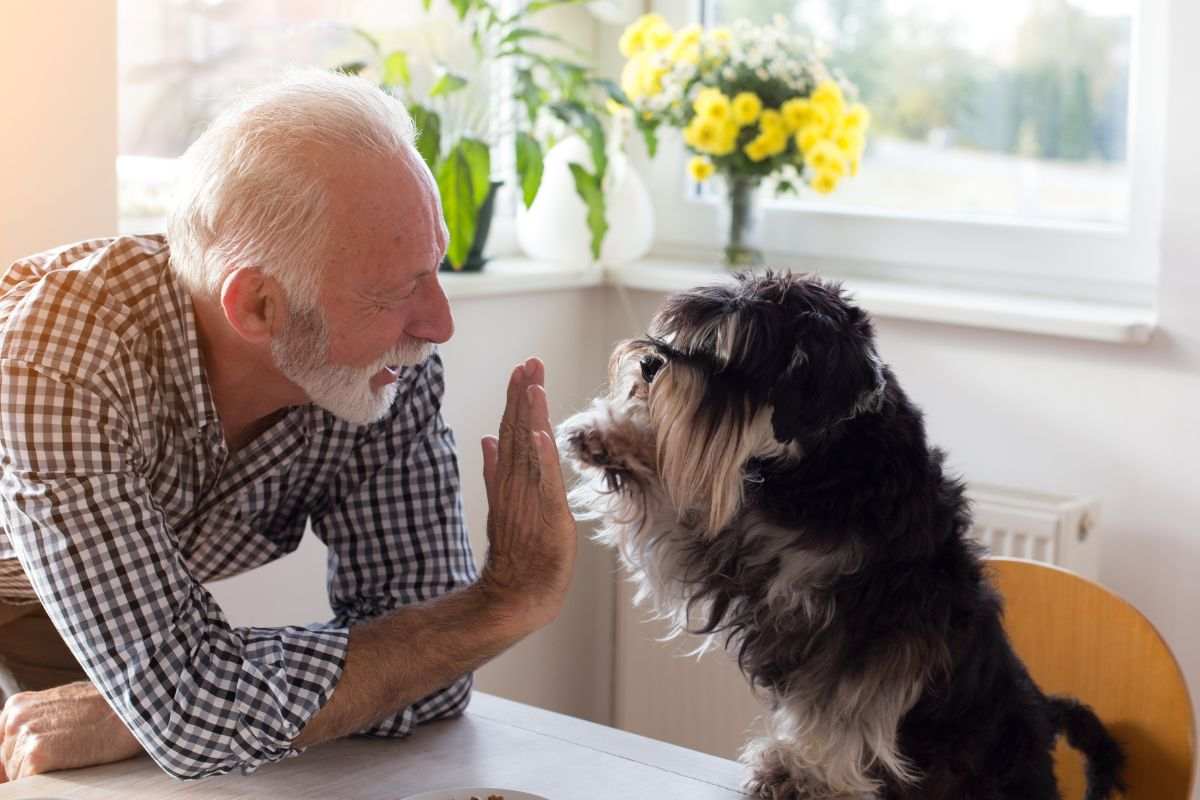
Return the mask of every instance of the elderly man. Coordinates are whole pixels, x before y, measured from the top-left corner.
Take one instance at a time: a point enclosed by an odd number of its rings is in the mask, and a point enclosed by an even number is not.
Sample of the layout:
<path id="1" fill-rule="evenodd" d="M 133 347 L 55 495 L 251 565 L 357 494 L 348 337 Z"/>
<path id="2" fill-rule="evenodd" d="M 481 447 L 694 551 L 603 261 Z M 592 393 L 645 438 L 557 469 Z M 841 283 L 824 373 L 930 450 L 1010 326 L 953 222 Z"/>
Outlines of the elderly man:
<path id="1" fill-rule="evenodd" d="M 144 750 L 173 777 L 199 778 L 279 760 L 318 742 L 357 733 L 402 736 L 420 722 L 462 712 L 469 699 L 472 671 L 557 615 L 568 586 L 575 556 L 575 528 L 566 503 L 550 428 L 541 364 L 534 358 L 514 370 L 499 435 L 482 441 L 489 508 L 487 561 L 477 576 L 464 529 L 453 437 L 439 413 L 444 371 L 433 346 L 450 338 L 454 323 L 436 272 L 448 243 L 435 184 L 414 148 L 412 122 L 398 103 L 359 79 L 307 71 L 253 93 L 217 120 L 188 151 L 186 177 L 166 235 L 88 241 L 18 261 L 0 283 L 0 691 L 9 695 L 0 716 L 0 780 L 126 758 Z M 328 590 L 335 619 L 303 628 L 234 628 L 201 583 L 251 569 L 295 549 L 308 523 L 329 548 Z"/>

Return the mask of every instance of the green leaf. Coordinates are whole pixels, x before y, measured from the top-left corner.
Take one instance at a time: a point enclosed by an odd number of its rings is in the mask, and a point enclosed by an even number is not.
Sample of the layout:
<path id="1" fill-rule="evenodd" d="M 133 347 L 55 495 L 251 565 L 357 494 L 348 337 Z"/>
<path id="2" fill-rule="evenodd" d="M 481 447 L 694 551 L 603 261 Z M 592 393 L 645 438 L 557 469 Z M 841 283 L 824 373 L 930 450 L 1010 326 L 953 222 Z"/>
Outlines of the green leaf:
<path id="1" fill-rule="evenodd" d="M 526 16 L 534 14 L 547 9 L 559 6 L 576 5 L 590 0 L 532 0 L 523 10 L 523 15 Z"/>
<path id="2" fill-rule="evenodd" d="M 362 61 L 355 61 L 342 64 L 336 67 L 335 71 L 346 75 L 355 76 L 361 73 L 368 65 Z"/>
<path id="3" fill-rule="evenodd" d="M 572 162 L 568 164 L 573 175 L 577 192 L 587 207 L 587 224 L 592 235 L 591 242 L 591 251 L 594 259 L 599 259 L 602 243 L 608 228 L 604 197 L 601 188 L 601 179 L 578 164 Z"/>
<path id="4" fill-rule="evenodd" d="M 547 102 L 546 93 L 537 84 L 529 67 L 523 67 L 516 70 L 516 88 L 514 92 L 514 99 L 518 100 L 525 108 L 528 120 L 531 125 L 535 122 L 538 110 Z"/>
<path id="5" fill-rule="evenodd" d="M 451 0 L 451 3 L 457 12 L 460 20 L 464 19 L 467 13 L 473 4 L 473 0 Z"/>
<path id="6" fill-rule="evenodd" d="M 551 104 L 550 110 L 579 133 L 588 145 L 590 150 L 596 175 L 602 180 L 607 168 L 606 137 L 603 126 L 597 116 L 577 101 L 571 101 Z"/>
<path id="7" fill-rule="evenodd" d="M 437 113 L 426 107 L 414 103 L 409 110 L 418 133 L 416 145 L 418 152 L 431 171 L 435 170 L 440 156 L 441 132 L 441 119 Z"/>
<path id="8" fill-rule="evenodd" d="M 557 43 L 574 51 L 580 51 L 576 47 L 559 36 L 536 28 L 520 27 L 510 30 L 498 43 L 498 47 L 502 48 L 506 45 L 511 45 L 525 40 L 534 39 Z M 520 48 L 514 48 L 513 54 L 520 52 Z"/>
<path id="9" fill-rule="evenodd" d="M 525 207 L 529 208 L 536 197 L 543 176 L 544 164 L 544 158 L 540 144 L 531 136 L 527 133 L 522 131 L 517 134 L 516 143 L 516 167 L 522 190 Z"/>
<path id="10" fill-rule="evenodd" d="M 450 236 L 450 241 L 447 256 L 453 269 L 461 268 L 467 257 L 475 237 L 478 213 L 486 198 L 490 187 L 490 151 L 485 143 L 473 139 L 462 139 L 438 166 L 435 175 L 442 201 L 444 216 Z"/>
<path id="11" fill-rule="evenodd" d="M 647 149 L 648 155 L 652 158 L 656 155 L 658 140 L 657 130 L 658 126 L 658 122 L 647 122 L 635 111 L 638 118 L 638 127 L 642 134 Z"/>
<path id="12" fill-rule="evenodd" d="M 625 93 L 614 80 L 606 78 L 593 78 L 592 83 L 604 90 L 608 97 L 626 107 L 632 108 L 633 104 Z"/>
<path id="13" fill-rule="evenodd" d="M 382 83 L 386 87 L 393 87 L 397 85 L 401 85 L 408 89 L 412 86 L 407 54 L 403 51 L 397 50 L 391 53 L 384 59 Z"/>
<path id="14" fill-rule="evenodd" d="M 444 217 L 449 233 L 449 242 L 447 257 L 453 269 L 459 269 L 464 264 L 474 240 L 477 214 L 474 199 L 474 188 L 467 157 L 460 147 L 455 147 L 439 165 L 435 175 L 441 197 Z"/>
<path id="15" fill-rule="evenodd" d="M 442 70 L 442 74 L 438 79 L 429 93 L 431 97 L 436 97 L 450 94 L 460 90 L 467 85 L 467 80 L 455 74 L 448 71 Z"/>
<path id="16" fill-rule="evenodd" d="M 464 154 L 467 160 L 471 177 L 476 211 L 483 205 L 489 189 L 491 175 L 490 150 L 487 144 L 477 139 L 464 138 L 459 142 L 458 147 Z"/>
<path id="17" fill-rule="evenodd" d="M 423 6 L 424 11 L 428 12 L 430 9 L 432 0 L 422 0 Z"/>

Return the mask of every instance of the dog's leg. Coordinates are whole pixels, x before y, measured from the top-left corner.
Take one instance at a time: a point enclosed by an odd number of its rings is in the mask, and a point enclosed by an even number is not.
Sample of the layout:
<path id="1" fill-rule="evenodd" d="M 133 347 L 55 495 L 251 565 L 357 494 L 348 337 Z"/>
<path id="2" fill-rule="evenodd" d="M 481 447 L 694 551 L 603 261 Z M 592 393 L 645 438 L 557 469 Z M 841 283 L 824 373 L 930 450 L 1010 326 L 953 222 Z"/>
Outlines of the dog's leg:
<path id="1" fill-rule="evenodd" d="M 837 776 L 806 758 L 803 747 L 796 742 L 772 737 L 762 737 L 749 742 L 742 754 L 742 761 L 749 766 L 752 774 L 745 788 L 751 796 L 765 800 L 875 800 L 879 797 L 874 788 L 875 783 L 862 774 Z"/>

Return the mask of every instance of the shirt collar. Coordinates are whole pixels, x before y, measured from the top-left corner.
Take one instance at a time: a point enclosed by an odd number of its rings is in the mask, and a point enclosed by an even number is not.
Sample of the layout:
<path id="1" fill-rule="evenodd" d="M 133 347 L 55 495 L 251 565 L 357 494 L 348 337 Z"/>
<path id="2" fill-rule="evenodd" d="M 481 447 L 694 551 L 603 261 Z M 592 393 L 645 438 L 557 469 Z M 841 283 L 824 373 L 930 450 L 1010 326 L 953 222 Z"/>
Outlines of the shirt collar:
<path id="1" fill-rule="evenodd" d="M 163 337 L 162 348 L 166 359 L 165 366 L 170 372 L 181 402 L 181 411 L 188 417 L 187 421 L 195 430 L 203 430 L 215 425 L 219 431 L 219 417 L 204 368 L 195 313 L 191 296 L 169 265 L 169 248 L 163 236 L 162 267 L 159 294 L 159 329 Z"/>

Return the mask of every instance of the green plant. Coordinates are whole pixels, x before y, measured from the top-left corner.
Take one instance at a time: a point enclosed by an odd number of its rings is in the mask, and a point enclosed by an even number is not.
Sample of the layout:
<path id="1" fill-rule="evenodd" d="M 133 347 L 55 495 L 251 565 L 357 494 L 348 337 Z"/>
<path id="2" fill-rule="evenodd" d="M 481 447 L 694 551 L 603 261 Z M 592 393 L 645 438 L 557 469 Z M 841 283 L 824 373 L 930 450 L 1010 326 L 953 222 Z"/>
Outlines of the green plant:
<path id="1" fill-rule="evenodd" d="M 376 36 L 356 28 L 356 32 L 371 48 L 372 60 L 343 63 L 338 70 L 356 75 L 370 68 L 383 88 L 404 100 L 418 129 L 417 149 L 437 180 L 450 237 L 448 259 L 455 270 L 461 268 L 475 238 L 478 212 L 486 199 L 491 179 L 493 148 L 510 140 L 514 148 L 516 177 L 522 202 L 529 208 L 541 185 L 544 151 L 553 144 L 552 135 L 540 133 L 539 114 L 547 113 L 587 142 L 593 165 L 571 164 L 576 190 L 585 204 L 593 256 L 598 258 L 607 227 L 602 187 L 608 164 L 604 104 L 609 100 L 628 102 L 614 82 L 597 77 L 589 66 L 577 59 L 578 51 L 557 36 L 537 26 L 535 15 L 552 8 L 581 4 L 587 0 L 532 0 L 511 14 L 502 14 L 493 0 L 448 0 L 467 29 L 478 65 L 500 63 L 512 68 L 512 119 L 500 126 L 501 134 L 488 137 L 466 125 L 455 131 L 448 130 L 444 113 L 435 106 L 470 87 L 472 79 L 439 63 L 425 65 L 433 71 L 428 89 L 419 95 L 414 87 L 412 54 L 402 49 L 385 50 Z M 422 0 L 427 12 L 433 0 Z"/>

